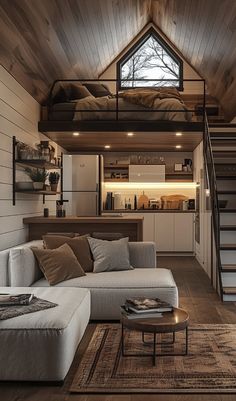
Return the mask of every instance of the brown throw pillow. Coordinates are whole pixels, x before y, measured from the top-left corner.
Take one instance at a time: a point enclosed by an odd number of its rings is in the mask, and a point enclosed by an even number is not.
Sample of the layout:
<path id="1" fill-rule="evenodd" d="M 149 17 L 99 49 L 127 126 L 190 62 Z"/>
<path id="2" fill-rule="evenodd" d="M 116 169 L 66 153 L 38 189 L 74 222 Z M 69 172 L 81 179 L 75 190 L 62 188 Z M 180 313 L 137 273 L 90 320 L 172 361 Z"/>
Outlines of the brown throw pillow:
<path id="1" fill-rule="evenodd" d="M 31 248 L 39 264 L 39 266 L 50 285 L 54 285 L 61 282 L 77 277 L 85 276 L 84 272 L 76 257 L 71 249 L 67 244 L 63 244 L 63 245 L 56 249 L 51 250 L 47 249 L 33 247 Z"/>
<path id="2" fill-rule="evenodd" d="M 44 235 L 46 236 L 43 236 L 44 243 L 47 249 L 55 249 L 66 243 L 67 244 L 68 244 L 74 253 L 78 261 L 82 267 L 85 272 L 92 272 L 93 270 L 93 261 L 89 245 L 87 239 L 88 236 L 85 235 L 73 238 L 72 238 L 54 235 L 56 236 L 48 235 Z"/>

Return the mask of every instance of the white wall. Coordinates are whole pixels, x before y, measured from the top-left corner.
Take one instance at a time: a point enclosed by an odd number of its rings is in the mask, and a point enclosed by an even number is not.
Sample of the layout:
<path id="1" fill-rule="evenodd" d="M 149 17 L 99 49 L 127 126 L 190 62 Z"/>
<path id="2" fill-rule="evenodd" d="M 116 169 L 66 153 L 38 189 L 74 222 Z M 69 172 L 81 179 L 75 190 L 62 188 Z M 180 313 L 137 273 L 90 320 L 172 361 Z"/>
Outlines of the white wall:
<path id="1" fill-rule="evenodd" d="M 48 197 L 44 206 L 42 196 L 38 195 L 22 194 L 17 194 L 15 207 L 12 203 L 12 139 L 14 135 L 20 140 L 31 146 L 43 139 L 43 135 L 38 132 L 37 126 L 40 114 L 40 106 L 4 68 L 0 65 L 0 250 L 7 248 L 26 241 L 27 239 L 27 227 L 23 226 L 22 219 L 25 217 L 42 214 L 43 207 L 49 207 L 51 212 L 55 212 L 55 196 Z"/>

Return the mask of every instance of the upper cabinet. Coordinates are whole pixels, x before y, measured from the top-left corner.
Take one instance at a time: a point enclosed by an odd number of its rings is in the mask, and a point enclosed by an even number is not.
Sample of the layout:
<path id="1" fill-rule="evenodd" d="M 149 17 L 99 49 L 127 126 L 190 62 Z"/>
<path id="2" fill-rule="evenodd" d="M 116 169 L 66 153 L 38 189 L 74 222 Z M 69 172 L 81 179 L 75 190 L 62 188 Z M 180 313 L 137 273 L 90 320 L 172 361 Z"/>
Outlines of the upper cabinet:
<path id="1" fill-rule="evenodd" d="M 163 164 L 159 165 L 129 165 L 129 181 L 132 182 L 164 182 L 165 180 L 165 166 L 166 165 Z"/>

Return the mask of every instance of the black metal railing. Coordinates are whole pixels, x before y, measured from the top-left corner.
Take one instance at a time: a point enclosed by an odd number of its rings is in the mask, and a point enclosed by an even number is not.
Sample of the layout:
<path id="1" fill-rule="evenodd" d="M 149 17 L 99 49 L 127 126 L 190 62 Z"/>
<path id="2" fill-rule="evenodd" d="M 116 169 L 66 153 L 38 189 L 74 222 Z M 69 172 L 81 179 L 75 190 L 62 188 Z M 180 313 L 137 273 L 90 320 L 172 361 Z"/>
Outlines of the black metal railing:
<path id="1" fill-rule="evenodd" d="M 204 160 L 206 169 L 206 173 L 208 188 L 210 191 L 211 206 L 212 214 L 213 231 L 214 235 L 216 254 L 216 264 L 221 300 L 223 297 L 223 292 L 221 272 L 222 270 L 221 264 L 220 245 L 220 212 L 218 199 L 217 186 L 216 175 L 212 148 L 210 135 L 207 117 L 206 111 L 204 114 L 204 131 L 203 140 Z"/>
<path id="2" fill-rule="evenodd" d="M 121 81 L 135 82 L 135 81 L 144 83 L 144 86 L 134 86 L 122 89 L 124 91 L 137 88 L 138 89 L 144 88 L 147 89 L 152 89 L 167 88 L 174 89 L 175 86 L 168 87 L 167 83 L 169 82 L 173 83 L 174 81 L 179 82 L 179 79 L 162 79 L 161 81 L 163 85 L 153 87 L 145 85 L 145 82 L 157 82 L 157 79 L 124 79 L 120 80 L 116 79 L 63 79 L 61 80 L 55 80 L 50 90 L 46 106 L 47 106 L 48 116 L 49 116 L 51 112 L 56 113 L 68 113 L 69 111 L 73 111 L 73 113 L 85 112 L 88 113 L 94 113 L 95 110 L 88 109 L 84 108 L 80 109 L 74 108 L 76 109 L 71 110 L 60 108 L 60 110 L 55 110 L 54 105 L 53 97 L 57 86 L 61 83 L 79 83 L 83 85 L 83 83 L 100 83 L 104 84 L 108 83 L 113 84 L 115 89 L 113 94 L 116 100 L 115 103 L 115 108 L 109 109 L 102 109 L 98 112 L 105 113 L 115 113 L 115 119 L 113 116 L 112 120 L 119 120 L 119 113 L 137 113 L 141 109 L 135 108 L 125 110 L 119 108 L 119 91 L 120 93 L 119 85 Z M 142 109 L 141 112 L 144 113 L 161 113 L 163 112 L 186 113 L 190 112 L 194 115 L 200 116 L 200 121 L 204 122 L 204 115 L 206 103 L 206 87 L 204 79 L 183 79 L 183 83 L 191 82 L 194 83 L 199 82 L 202 86 L 202 90 L 200 94 L 200 99 L 198 102 L 199 109 L 192 108 L 180 110 L 181 109 L 158 109 L 158 110 L 151 108 Z M 65 104 L 66 102 L 60 102 Z M 135 117 L 133 121 L 136 121 Z M 70 101 L 73 103 L 73 100 Z"/>

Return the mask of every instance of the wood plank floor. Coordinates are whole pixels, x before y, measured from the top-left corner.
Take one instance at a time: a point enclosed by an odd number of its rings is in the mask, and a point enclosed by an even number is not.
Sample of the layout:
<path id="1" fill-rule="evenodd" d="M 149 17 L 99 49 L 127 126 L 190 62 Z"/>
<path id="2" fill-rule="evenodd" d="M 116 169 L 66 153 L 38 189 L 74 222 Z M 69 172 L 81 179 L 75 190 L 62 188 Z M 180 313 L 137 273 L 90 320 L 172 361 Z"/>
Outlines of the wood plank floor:
<path id="1" fill-rule="evenodd" d="M 179 290 L 180 300 L 180 306 L 189 311 L 191 323 L 231 323 L 236 324 L 236 303 L 222 303 L 210 284 L 208 277 L 193 257 L 158 257 L 158 267 L 164 267 L 171 268 L 175 278 Z M 205 394 L 193 395 L 184 394 L 172 395 L 143 394 L 139 395 L 78 395 L 69 393 L 69 388 L 79 361 L 90 339 L 96 324 L 90 324 L 78 350 L 75 359 L 63 385 L 59 386 L 42 384 L 6 383 L 0 384 L 0 401 L 213 401 L 236 401 L 236 394 L 228 395 L 209 395 Z"/>

